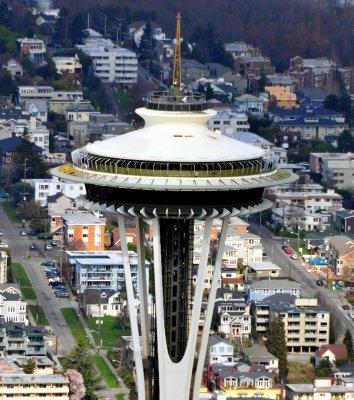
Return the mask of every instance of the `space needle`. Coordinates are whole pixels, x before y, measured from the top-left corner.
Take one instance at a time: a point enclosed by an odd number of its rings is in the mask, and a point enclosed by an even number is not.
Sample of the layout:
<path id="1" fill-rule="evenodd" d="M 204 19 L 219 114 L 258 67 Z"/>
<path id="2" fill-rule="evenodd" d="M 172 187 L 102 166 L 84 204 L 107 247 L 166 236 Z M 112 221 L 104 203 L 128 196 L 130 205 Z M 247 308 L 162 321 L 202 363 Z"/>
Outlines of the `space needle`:
<path id="1" fill-rule="evenodd" d="M 221 273 L 221 265 L 228 225 L 230 217 L 260 212 L 270 207 L 272 203 L 262 198 L 265 187 L 290 183 L 297 179 L 294 174 L 278 169 L 275 161 L 266 157 L 263 150 L 230 138 L 207 128 L 207 122 L 216 112 L 208 109 L 204 94 L 186 91 L 182 85 L 180 17 L 178 13 L 172 88 L 163 92 L 152 92 L 147 95 L 144 106 L 135 112 L 146 121 L 143 128 L 104 141 L 91 143 L 72 152 L 73 163 L 52 169 L 52 174 L 64 180 L 85 183 L 87 193 L 81 204 L 90 209 L 116 213 L 120 233 L 136 371 L 136 381 L 139 400 L 198 400 L 218 281 Z M 202 334 L 198 331 L 203 295 L 203 285 L 208 259 L 213 222 L 215 218 L 222 219 L 222 224 L 213 276 Z M 139 314 L 136 307 L 130 269 L 125 226 L 128 219 L 135 219 L 137 239 L 139 290 Z M 144 242 L 144 220 L 153 226 L 153 316 L 149 311 L 148 303 L 149 295 L 145 271 Z M 192 280 L 192 263 L 194 220 L 205 220 L 205 226 L 196 284 Z"/>

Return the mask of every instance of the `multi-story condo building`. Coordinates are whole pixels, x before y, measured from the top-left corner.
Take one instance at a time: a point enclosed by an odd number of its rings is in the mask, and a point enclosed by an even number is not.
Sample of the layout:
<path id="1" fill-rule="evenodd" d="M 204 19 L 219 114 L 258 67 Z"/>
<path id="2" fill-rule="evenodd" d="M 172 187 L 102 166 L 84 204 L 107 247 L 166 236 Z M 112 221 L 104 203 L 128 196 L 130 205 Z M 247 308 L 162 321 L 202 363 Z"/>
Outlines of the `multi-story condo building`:
<path id="1" fill-rule="evenodd" d="M 82 183 L 67 182 L 61 181 L 55 177 L 51 179 L 30 179 L 26 180 L 34 189 L 34 200 L 44 206 L 47 204 L 48 196 L 52 196 L 61 193 L 70 198 L 75 199 L 81 195 L 84 195 L 86 192 L 85 187 Z"/>
<path id="2" fill-rule="evenodd" d="M 21 293 L 18 285 L 2 283 L 0 286 L 0 316 L 1 320 L 8 322 L 21 323 L 28 325 L 27 312 L 27 303 L 24 301 L 22 299 Z M 2 259 L 7 259 L 7 253 L 2 251 L 1 252 L 1 257 L 0 261 L 2 267 L 4 264 Z"/>
<path id="3" fill-rule="evenodd" d="M 256 301 L 261 301 L 272 295 L 281 293 L 288 294 L 292 295 L 299 298 L 301 294 L 301 285 L 297 282 L 293 280 L 281 278 L 274 279 L 261 279 L 250 284 L 247 288 L 247 298 L 249 302 Z"/>
<path id="4" fill-rule="evenodd" d="M 73 73 L 81 74 L 82 70 L 82 65 L 81 65 L 79 57 L 76 55 L 72 57 L 53 57 L 52 59 L 55 64 L 58 73 L 69 72 L 67 73 L 75 74 Z"/>
<path id="5" fill-rule="evenodd" d="M 18 86 L 18 95 L 20 104 L 24 99 L 41 99 L 48 100 L 52 98 L 54 92 L 54 88 L 50 86 Z"/>
<path id="6" fill-rule="evenodd" d="M 279 193 L 274 195 L 275 199 L 274 200 L 276 204 L 286 204 L 292 207 L 299 207 L 311 212 L 316 212 L 320 210 L 331 211 L 336 211 L 343 207 L 342 206 L 343 197 L 332 189 L 329 189 L 326 191 L 314 193 L 304 192 L 285 192 Z"/>
<path id="7" fill-rule="evenodd" d="M 39 355 L 41 356 L 46 355 L 45 341 L 44 340 L 46 333 L 45 328 L 40 326 L 32 326 L 21 323 L 8 321 L 10 322 L 0 322 L 0 356 L 34 356 Z"/>
<path id="8" fill-rule="evenodd" d="M 354 186 L 354 155 L 350 153 L 344 154 L 339 158 L 333 157 L 334 158 L 326 157 L 322 157 L 322 182 L 326 185 L 335 189 L 348 190 L 352 191 Z"/>
<path id="9" fill-rule="evenodd" d="M 101 37 L 95 38 L 88 37 L 83 45 L 76 45 L 79 49 L 92 58 L 94 74 L 104 82 L 113 82 L 123 84 L 135 84 L 137 81 L 137 57 L 134 52 L 116 45 L 110 40 Z"/>
<path id="10" fill-rule="evenodd" d="M 67 212 L 62 215 L 64 230 L 64 241 L 69 246 L 73 246 L 73 248 L 90 251 L 100 251 L 104 250 L 105 238 L 105 232 L 106 220 L 98 218 L 95 215 L 88 212 L 85 213 L 73 211 L 74 212 Z"/>
<path id="11" fill-rule="evenodd" d="M 296 298 L 296 295 L 282 294 L 276 294 L 266 298 L 261 301 L 252 301 L 252 313 L 255 323 L 256 330 L 261 334 L 265 334 L 275 315 L 280 315 L 284 321 L 288 352 L 295 353 L 305 353 L 314 352 L 323 345 L 329 343 L 330 313 L 326 308 L 319 306 L 316 299 Z"/>
<path id="12" fill-rule="evenodd" d="M 244 42 L 231 42 L 233 43 L 228 43 L 224 44 L 224 48 L 226 52 L 231 54 L 234 59 L 238 57 L 256 55 L 260 54 L 260 51 L 252 45 L 247 44 Z"/>
<path id="13" fill-rule="evenodd" d="M 350 378 L 339 378 L 335 381 L 331 378 L 316 378 L 313 384 L 285 384 L 285 400 L 318 400 L 322 399 L 331 400 L 352 400 L 354 397 L 354 380 L 351 376 Z"/>
<path id="14" fill-rule="evenodd" d="M 32 38 L 21 38 L 17 40 L 18 46 L 19 44 L 21 54 L 25 56 L 28 56 L 30 60 L 34 63 L 39 64 L 43 62 L 44 60 L 44 56 L 46 52 L 46 47 L 44 41 L 40 39 Z"/>
<path id="15" fill-rule="evenodd" d="M 235 110 L 228 110 L 224 109 L 222 110 L 218 110 L 217 114 L 208 121 L 208 125 L 209 129 L 214 130 L 219 130 L 223 134 L 230 136 L 236 133 L 243 132 L 248 132 L 250 127 L 246 113 Z"/>
<path id="16" fill-rule="evenodd" d="M 80 293 L 84 293 L 87 287 L 101 290 L 108 289 L 116 290 L 120 294 L 124 280 L 124 276 L 123 257 L 121 251 L 67 251 L 66 256 L 73 268 L 75 285 Z M 139 292 L 138 277 L 137 273 L 138 263 L 136 252 L 130 251 L 129 256 L 131 271 L 134 287 L 137 293 Z M 148 274 L 148 267 L 145 272 Z"/>

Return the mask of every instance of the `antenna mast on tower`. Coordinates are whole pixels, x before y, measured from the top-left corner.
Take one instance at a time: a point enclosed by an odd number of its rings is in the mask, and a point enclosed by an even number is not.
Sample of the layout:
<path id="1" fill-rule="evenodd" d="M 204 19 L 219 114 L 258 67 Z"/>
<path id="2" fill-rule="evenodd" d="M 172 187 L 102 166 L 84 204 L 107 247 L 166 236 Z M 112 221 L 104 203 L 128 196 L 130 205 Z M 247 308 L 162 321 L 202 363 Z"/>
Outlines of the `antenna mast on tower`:
<path id="1" fill-rule="evenodd" d="M 176 18 L 177 19 L 176 34 L 176 42 L 175 51 L 174 62 L 173 79 L 172 83 L 174 88 L 175 87 L 179 88 L 181 87 L 182 79 L 181 55 L 181 16 L 179 11 Z"/>

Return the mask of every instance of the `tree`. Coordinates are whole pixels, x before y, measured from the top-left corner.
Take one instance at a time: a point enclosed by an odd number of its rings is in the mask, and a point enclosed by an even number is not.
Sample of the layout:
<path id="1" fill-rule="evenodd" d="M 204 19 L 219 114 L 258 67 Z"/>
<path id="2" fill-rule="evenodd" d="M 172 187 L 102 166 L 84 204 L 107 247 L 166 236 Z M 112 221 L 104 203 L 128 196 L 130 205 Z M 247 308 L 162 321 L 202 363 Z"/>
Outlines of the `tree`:
<path id="1" fill-rule="evenodd" d="M 9 72 L 5 70 L 1 71 L 0 72 L 0 95 L 7 96 L 13 95 L 16 91 L 17 87 L 12 78 Z"/>
<path id="2" fill-rule="evenodd" d="M 338 96 L 331 94 L 326 97 L 324 101 L 324 107 L 331 110 L 338 111 L 339 111 L 339 100 Z"/>
<path id="3" fill-rule="evenodd" d="M 101 389 L 100 382 L 100 377 L 97 372 L 95 368 L 95 364 L 89 349 L 85 344 L 80 341 L 67 355 L 63 357 L 62 361 L 62 365 L 66 373 L 70 368 L 75 370 L 81 374 L 83 378 L 86 391 L 85 399 L 97 399 L 96 393 Z"/>
<path id="4" fill-rule="evenodd" d="M 214 98 L 214 91 L 211 86 L 209 82 L 206 87 L 205 94 L 205 96 L 206 100 L 210 100 L 210 99 Z"/>
<path id="5" fill-rule="evenodd" d="M 64 375 L 68 378 L 69 382 L 69 399 L 72 400 L 78 400 L 82 399 L 85 395 L 86 391 L 84 384 L 84 380 L 82 374 L 77 371 L 74 369 L 68 369 Z"/>
<path id="6" fill-rule="evenodd" d="M 346 329 L 345 334 L 343 340 L 343 344 L 345 344 L 347 348 L 348 357 L 349 356 L 353 354 L 353 339 L 351 333 L 349 329 Z"/>
<path id="7" fill-rule="evenodd" d="M 348 130 L 343 130 L 343 131 L 339 136 L 337 142 L 337 148 L 339 152 L 354 152 L 354 138 L 350 131 Z"/>
<path id="8" fill-rule="evenodd" d="M 153 31 L 150 22 L 147 22 L 142 34 L 139 44 L 139 49 L 140 55 L 139 59 L 144 63 L 146 68 L 149 70 L 151 65 L 152 65 L 153 53 L 153 48 L 154 50 L 156 40 L 155 40 Z"/>
<path id="9" fill-rule="evenodd" d="M 17 204 L 21 203 L 24 199 L 24 197 L 26 197 L 26 201 L 30 201 L 33 199 L 34 195 L 34 189 L 31 185 L 27 183 L 25 184 L 22 182 L 16 182 L 16 183 L 10 186 L 10 193 L 14 199 L 15 203 Z M 29 213 L 29 210 L 26 211 Z M 23 194 L 26 193 L 26 195 Z"/>
<path id="10" fill-rule="evenodd" d="M 266 342 L 266 346 L 269 352 L 279 358 L 279 377 L 283 379 L 287 376 L 287 349 L 284 323 L 281 316 L 277 315 L 271 322 L 269 329 L 266 336 L 267 340 Z"/>
<path id="11" fill-rule="evenodd" d="M 21 365 L 22 368 L 24 373 L 27 374 L 33 374 L 36 369 L 37 365 L 34 359 L 33 358 L 29 358 L 26 363 Z"/>
<path id="12" fill-rule="evenodd" d="M 30 226 L 30 228 L 39 233 L 46 232 L 47 232 L 48 218 L 48 214 L 46 210 L 39 203 L 33 202 L 32 202 L 30 206 L 28 204 L 26 208 L 30 210 L 29 218 L 31 219 Z"/>

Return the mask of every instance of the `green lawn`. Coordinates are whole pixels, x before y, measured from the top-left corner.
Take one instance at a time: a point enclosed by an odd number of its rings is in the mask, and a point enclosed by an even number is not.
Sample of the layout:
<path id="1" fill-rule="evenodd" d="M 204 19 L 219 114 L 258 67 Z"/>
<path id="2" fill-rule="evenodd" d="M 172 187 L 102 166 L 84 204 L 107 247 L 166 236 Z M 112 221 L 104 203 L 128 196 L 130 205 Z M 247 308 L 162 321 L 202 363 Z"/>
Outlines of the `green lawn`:
<path id="1" fill-rule="evenodd" d="M 1 206 L 4 210 L 6 214 L 12 223 L 18 223 L 20 222 L 15 210 L 15 209 L 11 203 L 3 202 L 0 203 Z"/>
<path id="2" fill-rule="evenodd" d="M 118 328 L 115 317 L 106 316 L 101 318 L 103 322 L 100 327 L 100 337 L 102 340 L 102 348 L 109 350 L 116 346 L 121 336 L 128 336 L 131 334 L 130 330 L 123 330 Z M 91 331 L 95 341 L 98 346 L 98 334 L 99 326 L 96 322 L 97 318 L 89 318 L 88 323 L 89 328 Z"/>
<path id="3" fill-rule="evenodd" d="M 116 397 L 116 400 L 125 400 L 124 394 L 123 393 L 119 393 L 121 394 L 118 394 L 114 397 Z"/>
<path id="4" fill-rule="evenodd" d="M 16 262 L 12 262 L 11 267 L 14 275 L 16 279 L 20 286 L 26 287 L 30 287 L 32 286 L 30 281 L 24 268 L 22 265 L 22 264 Z"/>
<path id="5" fill-rule="evenodd" d="M 116 378 L 112 373 L 105 361 L 101 356 L 97 355 L 92 357 L 94 358 L 95 363 L 103 378 L 107 384 L 110 388 L 118 388 L 119 384 Z"/>
<path id="6" fill-rule="evenodd" d="M 41 306 L 37 305 L 30 305 L 28 306 L 32 315 L 35 321 L 37 318 L 37 321 L 36 321 L 38 325 L 49 325 L 49 323 L 45 314 Z"/>
<path id="7" fill-rule="evenodd" d="M 76 342 L 80 341 L 88 345 L 90 344 L 83 327 L 76 313 L 75 309 L 71 308 L 65 308 L 61 309 L 63 315 L 71 331 Z"/>
<path id="8" fill-rule="evenodd" d="M 25 300 L 36 300 L 37 298 L 37 296 L 34 290 L 30 287 L 22 287 L 21 285 L 21 292 Z"/>

